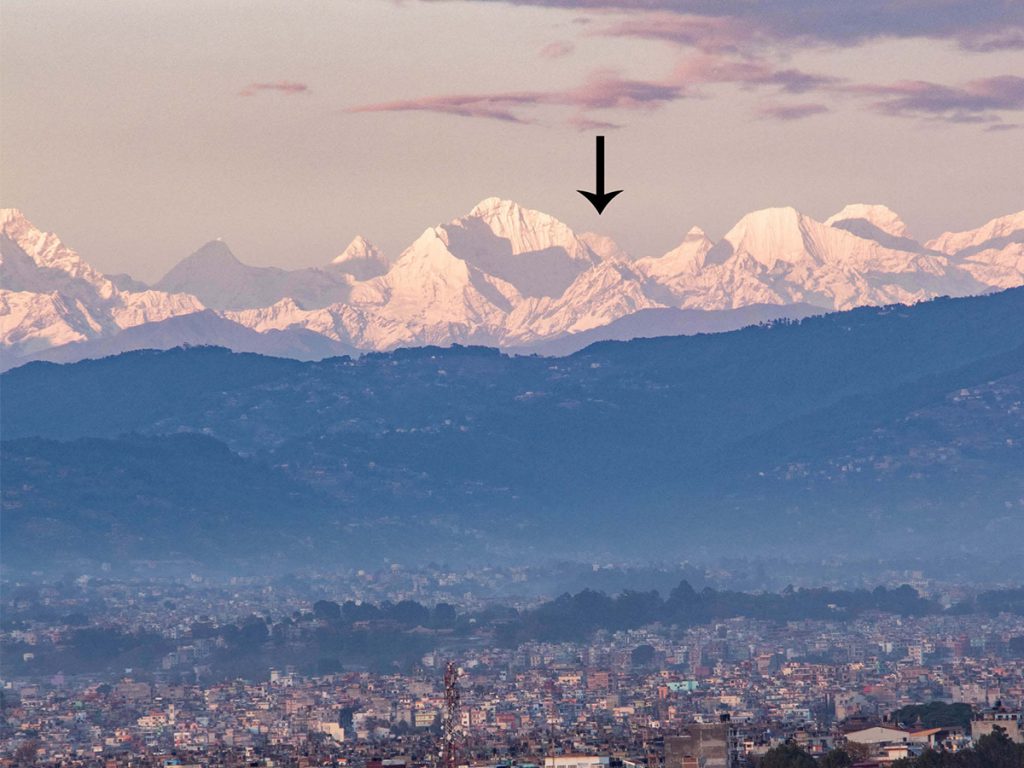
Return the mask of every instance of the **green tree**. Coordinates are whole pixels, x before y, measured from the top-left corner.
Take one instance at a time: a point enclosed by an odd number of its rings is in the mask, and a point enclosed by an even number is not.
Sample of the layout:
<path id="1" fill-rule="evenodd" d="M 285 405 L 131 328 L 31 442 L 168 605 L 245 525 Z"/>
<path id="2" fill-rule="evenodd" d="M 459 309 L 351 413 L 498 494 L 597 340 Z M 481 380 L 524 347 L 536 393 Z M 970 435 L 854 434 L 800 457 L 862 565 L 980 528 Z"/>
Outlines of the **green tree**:
<path id="1" fill-rule="evenodd" d="M 896 710 L 894 714 L 896 721 L 907 726 L 913 726 L 919 723 L 924 728 L 959 726 L 965 729 L 969 729 L 972 712 L 972 707 L 966 703 L 949 704 L 939 701 L 935 701 L 927 704 L 909 705 Z"/>
<path id="2" fill-rule="evenodd" d="M 635 668 L 640 668 L 647 667 L 653 664 L 656 656 L 656 649 L 652 646 L 648 644 L 642 644 L 633 649 L 631 653 L 631 666 Z"/>
<path id="3" fill-rule="evenodd" d="M 337 622 L 341 620 L 341 607 L 337 602 L 325 600 L 319 600 L 314 603 L 313 608 L 314 616 L 318 619 L 333 622 Z"/>
<path id="4" fill-rule="evenodd" d="M 1000 729 L 979 738 L 976 743 L 975 750 L 982 768 L 1024 768 L 1024 745 L 1015 744 L 1007 735 L 1005 731 Z"/>
<path id="5" fill-rule="evenodd" d="M 36 741 L 32 740 L 28 740 L 19 745 L 14 754 L 14 766 L 32 766 L 36 764 L 38 745 Z"/>
<path id="6" fill-rule="evenodd" d="M 820 768 L 848 768 L 853 764 L 853 760 L 848 752 L 842 749 L 833 749 L 824 755 L 819 761 Z"/>
<path id="7" fill-rule="evenodd" d="M 812 756 L 795 744 L 785 743 L 768 750 L 761 760 L 759 768 L 816 768 L 816 762 Z"/>

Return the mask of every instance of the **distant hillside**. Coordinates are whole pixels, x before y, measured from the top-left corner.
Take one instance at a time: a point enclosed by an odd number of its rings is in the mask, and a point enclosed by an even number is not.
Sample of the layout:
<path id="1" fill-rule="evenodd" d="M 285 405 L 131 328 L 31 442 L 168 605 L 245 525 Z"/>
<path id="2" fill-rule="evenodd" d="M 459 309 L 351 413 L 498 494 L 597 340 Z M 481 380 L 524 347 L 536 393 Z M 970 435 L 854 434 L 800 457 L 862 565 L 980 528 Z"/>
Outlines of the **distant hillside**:
<path id="1" fill-rule="evenodd" d="M 260 333 L 221 317 L 208 309 L 124 329 L 111 336 L 70 343 L 45 349 L 0 364 L 0 371 L 36 360 L 63 363 L 106 357 L 129 351 L 152 349 L 168 349 L 187 345 L 220 346 L 237 351 L 308 360 L 357 353 L 352 347 L 304 329 L 272 330 Z"/>
<path id="2" fill-rule="evenodd" d="M 154 540 L 197 561 L 250 557 L 264 547 L 280 561 L 396 556 L 439 560 L 458 555 L 479 561 L 583 555 L 684 559 L 695 555 L 813 553 L 818 555 L 1022 551 L 1024 522 L 1024 289 L 982 297 L 938 300 L 910 307 L 867 308 L 721 334 L 598 343 L 566 358 L 510 357 L 483 348 L 429 348 L 306 363 L 203 348 L 133 353 L 65 366 L 36 362 L 3 374 L 4 558 L 31 551 L 44 559 L 154 556 Z M 202 461 L 180 433 L 205 434 L 211 459 Z M 263 541 L 231 532 L 271 531 Z"/>

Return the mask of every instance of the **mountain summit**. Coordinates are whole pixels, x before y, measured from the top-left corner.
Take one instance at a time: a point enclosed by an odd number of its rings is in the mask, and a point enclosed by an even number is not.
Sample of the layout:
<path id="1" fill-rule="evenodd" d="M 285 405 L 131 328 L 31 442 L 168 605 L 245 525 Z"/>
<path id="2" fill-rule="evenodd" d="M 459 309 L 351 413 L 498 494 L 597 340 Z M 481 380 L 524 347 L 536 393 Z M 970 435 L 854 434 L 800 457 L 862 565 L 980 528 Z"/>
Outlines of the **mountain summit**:
<path id="1" fill-rule="evenodd" d="M 900 216 L 884 205 L 854 204 L 821 222 L 788 206 L 747 213 L 716 243 L 699 226 L 688 229 L 678 246 L 663 254 L 628 256 L 611 238 L 593 233 L 579 234 L 553 216 L 498 197 L 488 197 L 460 217 L 429 227 L 393 261 L 360 236 L 322 268 L 287 269 L 246 265 L 221 241 L 211 241 L 173 268 L 150 290 L 124 276 L 103 276 L 54 235 L 38 231 L 16 209 L 3 210 L 2 290 L 0 294 L 0 338 L 12 362 L 49 355 L 48 349 L 111 337 L 128 328 L 210 308 L 227 320 L 259 333 L 303 331 L 303 356 L 310 355 L 309 333 L 324 339 L 328 349 L 382 350 L 426 344 L 474 343 L 528 351 L 557 341 L 561 350 L 625 332 L 637 335 L 730 328 L 762 320 L 873 305 L 916 302 L 941 295 L 964 296 L 1024 285 L 1024 211 L 996 218 L 975 230 L 946 233 L 924 244 L 911 238 Z M 149 336 L 170 344 L 172 324 Z M 59 352 L 59 360 L 76 359 L 74 348 Z M 713 323 L 698 315 L 714 311 Z"/>
<path id="2" fill-rule="evenodd" d="M 91 266 L 54 234 L 40 231 L 17 209 L 0 209 L 0 346 L 9 358 L 116 334 L 125 328 L 201 311 L 205 306 L 193 295 L 152 290 L 122 290 L 110 279 Z"/>
<path id="3" fill-rule="evenodd" d="M 216 310 L 241 310 L 253 307 L 269 306 L 285 298 L 290 298 L 308 307 L 319 307 L 346 300 L 350 290 L 351 280 L 344 270 L 326 270 L 312 269 L 286 270 L 275 267 L 258 267 L 245 264 L 237 258 L 223 241 L 215 240 L 208 243 L 172 268 L 155 286 L 162 290 L 189 293 L 201 299 L 206 306 Z"/>
<path id="4" fill-rule="evenodd" d="M 831 226 L 841 222 L 856 221 L 866 221 L 880 230 L 895 237 L 905 237 L 907 233 L 905 224 L 895 212 L 883 205 L 852 204 L 845 206 L 842 210 L 826 219 L 824 223 Z"/>
<path id="5" fill-rule="evenodd" d="M 359 280 L 366 280 L 384 274 L 389 266 L 387 258 L 379 249 L 360 235 L 352 240 L 342 253 L 335 257 L 330 263 L 330 267 L 352 275 Z"/>

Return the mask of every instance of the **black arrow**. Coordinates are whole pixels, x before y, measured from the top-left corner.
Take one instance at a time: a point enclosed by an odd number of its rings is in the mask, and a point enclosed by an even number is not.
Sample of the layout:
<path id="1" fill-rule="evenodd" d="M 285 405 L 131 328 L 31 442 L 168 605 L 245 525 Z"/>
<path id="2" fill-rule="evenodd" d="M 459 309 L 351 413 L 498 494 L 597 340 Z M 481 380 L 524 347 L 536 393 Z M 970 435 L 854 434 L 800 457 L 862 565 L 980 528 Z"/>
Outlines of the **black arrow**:
<path id="1" fill-rule="evenodd" d="M 596 139 L 596 192 L 576 190 L 582 195 L 588 199 L 600 215 L 613 198 L 624 190 L 605 192 L 604 136 L 598 135 Z"/>

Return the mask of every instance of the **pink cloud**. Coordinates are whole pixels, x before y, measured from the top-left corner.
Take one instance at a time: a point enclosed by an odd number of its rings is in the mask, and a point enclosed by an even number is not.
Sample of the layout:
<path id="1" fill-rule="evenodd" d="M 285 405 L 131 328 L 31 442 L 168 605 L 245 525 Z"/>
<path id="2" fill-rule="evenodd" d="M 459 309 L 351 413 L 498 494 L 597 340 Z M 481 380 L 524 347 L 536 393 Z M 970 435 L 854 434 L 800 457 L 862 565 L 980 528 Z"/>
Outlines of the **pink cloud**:
<path id="1" fill-rule="evenodd" d="M 507 108 L 511 105 L 535 103 L 534 94 L 508 94 L 486 94 L 446 95 L 378 103 L 352 107 L 348 111 L 354 113 L 416 111 L 423 111 L 467 117 L 476 117 L 516 123 L 530 123 L 512 112 Z"/>
<path id="2" fill-rule="evenodd" d="M 253 96 L 260 92 L 268 91 L 281 93 L 287 95 L 292 95 L 310 92 L 307 84 L 288 81 L 279 81 L 277 82 L 257 82 L 251 83 L 244 88 L 239 95 L 244 96 Z"/>
<path id="3" fill-rule="evenodd" d="M 766 118 L 785 121 L 791 121 L 829 112 L 829 108 L 823 104 L 813 103 L 791 105 L 773 104 L 764 106 L 759 110 L 759 114 Z"/>
<path id="4" fill-rule="evenodd" d="M 683 88 L 676 84 L 622 78 L 611 72 L 598 72 L 593 74 L 580 86 L 561 90 L 507 92 L 434 96 L 356 106 L 347 110 L 355 113 L 368 112 L 426 111 L 469 117 L 478 117 L 518 123 L 534 122 L 521 117 L 519 111 L 540 106 L 566 106 L 586 110 L 619 108 L 624 109 L 653 108 L 684 97 Z M 579 116 L 570 122 L 574 125 L 580 124 L 583 118 Z"/>
<path id="5" fill-rule="evenodd" d="M 705 54 L 687 59 L 678 66 L 673 77 L 682 83 L 695 85 L 717 83 L 735 83 L 745 87 L 774 86 L 791 93 L 802 93 L 834 85 L 840 82 L 837 78 L 813 74 L 792 68 L 781 70 L 762 60 L 750 59 L 734 59 Z"/>
<path id="6" fill-rule="evenodd" d="M 624 108 L 628 109 L 649 108 L 684 98 L 686 94 L 682 84 L 669 81 L 653 81 L 622 78 L 611 72 L 594 72 L 582 85 L 559 93 L 549 94 L 547 103 L 562 104 L 590 109 Z"/>
<path id="7" fill-rule="evenodd" d="M 728 83 L 747 90 L 770 89 L 783 93 L 800 94 L 815 93 L 869 99 L 869 109 L 882 114 L 906 118 L 929 118 L 948 122 L 990 124 L 1001 122 L 998 111 L 1024 111 L 1024 78 L 1012 75 L 983 78 L 957 87 L 924 81 L 907 81 L 890 84 L 852 84 L 842 79 L 789 67 L 783 68 L 763 57 L 752 57 L 705 51 L 683 59 L 669 75 L 660 79 L 636 79 L 608 70 L 594 71 L 579 85 L 562 89 L 438 95 L 356 106 L 350 112 L 423 111 L 520 123 L 536 123 L 532 113 L 545 107 L 568 107 L 576 111 L 566 124 L 581 130 L 620 127 L 620 121 L 598 113 L 610 111 L 652 111 L 682 99 L 705 96 L 701 87 Z M 762 118 L 794 120 L 829 111 L 828 105 L 817 102 L 793 105 L 770 105 L 760 110 Z M 673 35 L 704 28 L 710 21 L 682 19 L 667 27 Z"/>
<path id="8" fill-rule="evenodd" d="M 604 130 L 613 130 L 621 128 L 621 124 L 589 118 L 582 114 L 576 114 L 566 121 L 568 125 L 582 132 Z"/>
<path id="9" fill-rule="evenodd" d="M 756 31 L 747 24 L 735 19 L 690 16 L 667 13 L 647 13 L 608 25 L 596 30 L 591 34 L 612 37 L 638 38 L 663 41 L 679 45 L 694 47 L 709 53 L 737 52 L 756 37 Z"/>
<path id="10" fill-rule="evenodd" d="M 566 41 L 555 41 L 543 47 L 540 51 L 541 57 L 551 59 L 561 58 L 571 54 L 575 50 L 575 46 L 571 43 Z"/>
<path id="11" fill-rule="evenodd" d="M 786 92 L 801 93 L 830 86 L 836 79 L 792 69 L 779 70 L 762 61 L 740 60 L 707 54 L 686 60 L 666 78 L 659 80 L 626 78 L 615 72 L 604 70 L 591 73 L 580 85 L 560 90 L 439 95 L 354 106 L 349 112 L 378 112 L 423 111 L 520 123 L 533 123 L 522 113 L 544 106 L 574 107 L 578 112 L 567 123 L 576 128 L 620 127 L 617 123 L 588 114 L 598 110 L 652 110 L 697 94 L 695 88 L 702 84 L 737 83 L 744 87 L 773 87 Z"/>

